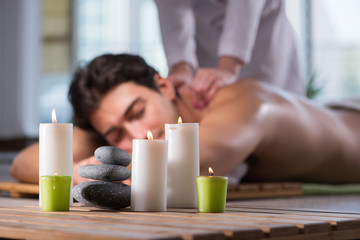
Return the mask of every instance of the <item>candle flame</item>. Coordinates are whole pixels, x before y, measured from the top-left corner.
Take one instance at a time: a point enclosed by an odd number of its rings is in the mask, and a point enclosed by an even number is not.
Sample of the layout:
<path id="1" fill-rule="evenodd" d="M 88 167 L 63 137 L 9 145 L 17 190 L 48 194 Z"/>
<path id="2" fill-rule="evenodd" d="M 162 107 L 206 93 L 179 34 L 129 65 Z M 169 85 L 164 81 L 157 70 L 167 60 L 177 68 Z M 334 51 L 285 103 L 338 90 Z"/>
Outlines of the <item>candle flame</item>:
<path id="1" fill-rule="evenodd" d="M 55 176 L 59 175 L 57 174 L 59 173 L 54 173 Z"/>
<path id="2" fill-rule="evenodd" d="M 148 140 L 153 140 L 153 136 L 150 130 L 147 132 L 147 136 Z"/>
<path id="3" fill-rule="evenodd" d="M 212 168 L 210 166 L 209 169 L 208 168 L 210 176 L 213 176 L 214 174 L 214 172 Z"/>
<path id="4" fill-rule="evenodd" d="M 54 108 L 52 110 L 52 123 L 57 123 L 56 112 Z"/>
<path id="5" fill-rule="evenodd" d="M 181 124 L 182 123 L 182 119 L 180 115 L 178 119 L 178 124 Z"/>

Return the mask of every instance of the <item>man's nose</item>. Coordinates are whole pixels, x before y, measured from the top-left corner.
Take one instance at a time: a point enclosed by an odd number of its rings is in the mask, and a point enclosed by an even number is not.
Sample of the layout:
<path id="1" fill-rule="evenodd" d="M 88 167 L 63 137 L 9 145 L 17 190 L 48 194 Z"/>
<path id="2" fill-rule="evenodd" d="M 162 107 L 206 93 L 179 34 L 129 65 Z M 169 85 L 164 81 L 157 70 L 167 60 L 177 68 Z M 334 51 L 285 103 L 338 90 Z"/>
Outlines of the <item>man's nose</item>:
<path id="1" fill-rule="evenodd" d="M 147 137 L 147 131 L 144 127 L 140 126 L 136 126 L 129 124 L 124 126 L 125 129 L 128 134 L 128 136 L 132 139 L 146 139 Z"/>
<path id="2" fill-rule="evenodd" d="M 124 150 L 130 153 L 132 150 L 132 140 L 131 138 L 127 138 L 117 144 L 115 146 Z"/>
<path id="3" fill-rule="evenodd" d="M 123 127 L 126 133 L 122 140 L 116 146 L 128 152 L 131 152 L 132 150 L 132 140 L 135 139 L 145 139 L 147 138 L 146 133 L 148 131 L 141 127 L 140 128 L 135 126 L 131 124 L 124 124 L 124 126 Z"/>

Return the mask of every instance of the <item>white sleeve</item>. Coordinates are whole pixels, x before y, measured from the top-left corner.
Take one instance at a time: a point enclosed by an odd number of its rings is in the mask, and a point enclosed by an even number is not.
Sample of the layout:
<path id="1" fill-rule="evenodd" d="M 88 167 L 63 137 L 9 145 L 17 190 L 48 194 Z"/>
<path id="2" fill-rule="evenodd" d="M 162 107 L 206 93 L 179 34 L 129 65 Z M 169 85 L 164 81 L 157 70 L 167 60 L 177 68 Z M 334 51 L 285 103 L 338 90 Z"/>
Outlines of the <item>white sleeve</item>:
<path id="1" fill-rule="evenodd" d="M 192 5 L 192 0 L 155 0 L 158 10 L 160 24 L 163 43 L 168 65 L 170 67 L 177 63 L 184 61 L 192 65 L 195 70 L 198 66 L 198 63 L 196 55 L 195 30 L 195 20 Z"/>
<path id="2" fill-rule="evenodd" d="M 219 42 L 218 49 L 218 56 L 233 56 L 240 59 L 246 63 L 249 62 L 255 42 L 259 24 L 265 4 L 265 0 L 228 0 L 227 4 L 223 29 Z"/>

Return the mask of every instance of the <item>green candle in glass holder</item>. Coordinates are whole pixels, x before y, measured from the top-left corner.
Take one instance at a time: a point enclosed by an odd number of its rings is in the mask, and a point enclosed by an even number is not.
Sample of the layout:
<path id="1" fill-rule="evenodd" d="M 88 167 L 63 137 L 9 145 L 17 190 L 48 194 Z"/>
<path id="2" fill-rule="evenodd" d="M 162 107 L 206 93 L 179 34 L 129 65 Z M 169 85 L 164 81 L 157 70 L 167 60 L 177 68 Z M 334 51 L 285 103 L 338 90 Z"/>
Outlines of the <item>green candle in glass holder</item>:
<path id="1" fill-rule="evenodd" d="M 213 171 L 210 167 L 209 170 L 210 176 L 200 176 L 196 178 L 197 188 L 198 208 L 198 212 L 203 213 L 221 213 L 225 212 L 226 208 L 226 200 L 227 190 L 228 178 L 221 176 L 213 176 Z"/>
<path id="2" fill-rule="evenodd" d="M 70 202 L 71 180 L 71 176 L 59 175 L 56 174 L 52 175 L 46 175 L 40 177 L 41 184 L 41 188 L 42 210 L 45 211 L 69 211 Z"/>

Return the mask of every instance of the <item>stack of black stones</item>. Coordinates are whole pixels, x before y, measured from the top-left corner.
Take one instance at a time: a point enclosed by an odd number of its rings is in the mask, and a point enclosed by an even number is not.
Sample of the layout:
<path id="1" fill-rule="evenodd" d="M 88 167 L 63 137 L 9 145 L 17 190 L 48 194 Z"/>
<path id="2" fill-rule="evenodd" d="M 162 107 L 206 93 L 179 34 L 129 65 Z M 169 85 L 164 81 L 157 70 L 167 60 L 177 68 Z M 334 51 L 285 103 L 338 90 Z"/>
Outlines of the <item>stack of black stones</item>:
<path id="1" fill-rule="evenodd" d="M 119 181 L 123 181 L 127 179 L 131 176 L 131 172 L 127 167 L 131 161 L 130 155 L 125 151 L 119 148 L 108 146 L 104 146 L 97 149 L 94 154 L 96 158 L 101 164 L 97 165 L 97 164 L 86 165 L 79 168 L 78 173 L 82 177 L 100 181 L 91 181 L 78 184 L 72 190 L 73 197 L 79 202 L 87 206 L 103 208 L 118 209 L 130 206 L 130 199 L 131 191 L 130 186 L 116 182 Z"/>

